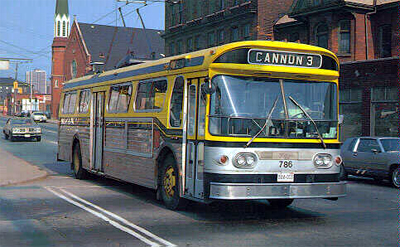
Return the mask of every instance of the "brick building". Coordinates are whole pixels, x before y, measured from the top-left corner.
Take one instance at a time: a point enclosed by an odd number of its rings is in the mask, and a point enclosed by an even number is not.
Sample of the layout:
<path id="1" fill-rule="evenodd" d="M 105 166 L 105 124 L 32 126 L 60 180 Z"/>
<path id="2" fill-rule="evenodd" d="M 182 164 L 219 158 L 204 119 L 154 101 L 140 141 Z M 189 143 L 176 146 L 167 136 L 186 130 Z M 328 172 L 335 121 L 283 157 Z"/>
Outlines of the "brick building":
<path id="1" fill-rule="evenodd" d="M 147 60 L 158 59 L 162 57 L 164 53 L 164 42 L 161 36 L 162 30 L 132 28 L 126 27 L 120 27 L 83 23 L 78 22 L 75 17 L 71 28 L 63 26 L 65 22 L 69 24 L 68 4 L 68 0 L 57 0 L 56 8 L 55 27 L 55 35 L 53 43 L 52 76 L 52 114 L 57 118 L 61 92 L 64 82 L 74 78 L 107 70 L 113 69 L 125 59 L 137 62 L 143 62 Z M 60 23 L 61 27 L 57 29 L 58 25 L 58 19 L 66 19 Z M 63 18 L 65 14 L 68 18 Z"/>
<path id="2" fill-rule="evenodd" d="M 335 0 L 317 1 L 297 0 L 287 15 L 281 18 L 274 27 L 274 35 L 276 40 L 282 40 L 312 44 L 324 47 L 336 53 L 341 62 L 340 94 L 340 111 L 344 116 L 344 120 L 342 132 L 342 140 L 352 136 L 367 135 L 386 136 L 399 136 L 399 59 L 400 51 L 399 12 L 400 0 Z"/>
<path id="3" fill-rule="evenodd" d="M 273 39 L 273 26 L 278 19 L 289 10 L 293 0 L 282 0 L 278 1 L 268 0 L 211 0 L 207 1 L 187 0 L 182 0 L 178 2 L 170 1 L 165 4 L 165 33 L 162 37 L 165 39 L 166 53 L 169 56 L 189 52 L 236 41 L 244 40 L 265 39 Z"/>

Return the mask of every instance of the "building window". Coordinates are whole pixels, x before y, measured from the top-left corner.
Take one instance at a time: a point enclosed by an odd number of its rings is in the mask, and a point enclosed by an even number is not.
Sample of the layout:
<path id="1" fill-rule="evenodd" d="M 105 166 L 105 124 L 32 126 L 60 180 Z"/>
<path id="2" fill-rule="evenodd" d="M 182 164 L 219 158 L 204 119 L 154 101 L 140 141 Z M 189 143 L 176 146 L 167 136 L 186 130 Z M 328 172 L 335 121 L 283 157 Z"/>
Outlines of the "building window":
<path id="1" fill-rule="evenodd" d="M 60 36 L 61 24 L 61 23 L 59 20 L 57 23 L 57 36 Z"/>
<path id="2" fill-rule="evenodd" d="M 225 37 L 224 30 L 222 29 L 220 30 L 218 30 L 218 44 L 223 44 L 225 39 Z"/>
<path id="3" fill-rule="evenodd" d="M 192 52 L 193 50 L 193 38 L 191 37 L 187 39 L 187 52 Z"/>
<path id="4" fill-rule="evenodd" d="M 350 52 L 350 20 L 344 20 L 339 22 L 339 53 L 344 54 L 349 54 Z"/>
<path id="5" fill-rule="evenodd" d="M 62 34 L 63 37 L 67 36 L 66 35 L 66 23 L 67 22 L 63 21 Z"/>
<path id="6" fill-rule="evenodd" d="M 178 40 L 180 41 L 177 41 L 176 50 L 176 54 L 181 54 L 182 52 L 182 40 Z"/>
<path id="7" fill-rule="evenodd" d="M 398 91 L 397 87 L 376 87 L 371 89 L 371 116 L 370 131 L 372 136 L 388 136 L 397 137 L 399 136 L 398 127 L 400 113 L 399 106 L 399 98 Z"/>
<path id="8" fill-rule="evenodd" d="M 343 141 L 350 137 L 360 136 L 362 132 L 362 114 L 363 110 L 362 105 L 362 89 L 358 88 L 354 88 L 350 89 L 344 89 L 340 91 L 340 103 L 339 112 L 344 116 L 343 123 L 340 128 L 341 128 L 340 135 L 340 140 Z"/>
<path id="9" fill-rule="evenodd" d="M 231 41 L 238 41 L 239 39 L 239 32 L 238 27 L 232 27 L 231 32 Z"/>
<path id="10" fill-rule="evenodd" d="M 195 38 L 194 42 L 195 50 L 199 50 L 202 49 L 201 40 L 201 35 L 196 35 Z"/>
<path id="11" fill-rule="evenodd" d="M 215 45 L 215 36 L 214 32 L 209 32 L 207 35 L 207 43 L 208 47 L 211 47 Z"/>
<path id="12" fill-rule="evenodd" d="M 243 36 L 245 40 L 251 39 L 250 38 L 250 24 L 245 24 L 243 27 Z"/>
<path id="13" fill-rule="evenodd" d="M 297 32 L 293 32 L 295 33 L 291 33 L 289 36 L 289 42 L 299 42 L 299 33 Z"/>
<path id="14" fill-rule="evenodd" d="M 174 42 L 170 43 L 169 50 L 171 56 L 176 54 L 174 54 L 175 48 L 174 50 L 175 44 L 173 43 Z"/>
<path id="15" fill-rule="evenodd" d="M 328 47 L 328 27 L 325 23 L 323 24 L 319 24 L 316 28 L 316 42 L 317 46 L 319 46 L 327 49 Z"/>
<path id="16" fill-rule="evenodd" d="M 77 74 L 77 64 L 75 60 L 74 59 L 71 63 L 71 72 L 72 78 L 76 78 Z"/>
<path id="17" fill-rule="evenodd" d="M 219 0 L 219 9 L 222 10 L 225 8 L 225 0 Z"/>
<path id="18" fill-rule="evenodd" d="M 55 79 L 54 88 L 58 88 L 59 86 L 58 80 L 56 80 Z"/>
<path id="19" fill-rule="evenodd" d="M 179 24 L 183 23 L 184 22 L 183 13 L 183 3 L 181 0 L 179 3 Z"/>
<path id="20" fill-rule="evenodd" d="M 391 57 L 391 46 L 392 30 L 391 25 L 383 25 L 379 27 L 379 35 L 380 57 L 382 58 L 387 57 Z"/>

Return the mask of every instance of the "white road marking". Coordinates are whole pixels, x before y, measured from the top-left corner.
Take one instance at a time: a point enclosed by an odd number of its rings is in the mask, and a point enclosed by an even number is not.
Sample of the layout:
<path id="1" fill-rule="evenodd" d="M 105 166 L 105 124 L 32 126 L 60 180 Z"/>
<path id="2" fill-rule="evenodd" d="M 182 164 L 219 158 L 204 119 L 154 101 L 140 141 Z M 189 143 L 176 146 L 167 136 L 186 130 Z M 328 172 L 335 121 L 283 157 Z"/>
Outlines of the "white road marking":
<path id="1" fill-rule="evenodd" d="M 47 139 L 42 139 L 43 141 L 56 145 L 58 145 L 58 142 L 54 141 L 46 140 Z"/>
<path id="2" fill-rule="evenodd" d="M 48 187 L 44 187 L 49 191 L 61 198 L 69 202 L 74 205 L 79 207 L 108 222 L 115 227 L 132 235 L 151 246 L 161 246 L 157 243 L 153 242 L 145 237 L 134 231 L 105 216 L 104 213 L 110 216 L 124 224 L 134 229 L 163 244 L 166 246 L 176 246 L 168 241 L 161 238 L 157 236 L 143 228 L 138 226 L 119 216 L 102 208 L 83 199 L 61 188 L 57 188 L 60 190 L 77 201 L 72 200 L 72 199 L 65 196 L 59 193 Z M 100 211 L 101 213 L 95 211 L 78 202 L 79 201 Z"/>

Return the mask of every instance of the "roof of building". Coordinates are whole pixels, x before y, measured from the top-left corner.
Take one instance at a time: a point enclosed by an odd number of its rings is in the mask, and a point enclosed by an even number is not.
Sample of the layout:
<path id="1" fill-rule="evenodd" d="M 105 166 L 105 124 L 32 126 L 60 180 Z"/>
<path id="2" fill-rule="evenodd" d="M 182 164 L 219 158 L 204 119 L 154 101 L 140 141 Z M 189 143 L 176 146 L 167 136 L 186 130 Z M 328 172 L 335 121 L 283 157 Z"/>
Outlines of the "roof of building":
<path id="1" fill-rule="evenodd" d="M 140 28 L 120 27 L 83 23 L 79 22 L 78 24 L 86 46 L 91 57 L 92 63 L 99 62 L 105 63 L 104 70 L 113 69 L 116 64 L 128 54 L 134 54 L 134 57 L 139 60 L 152 60 L 152 52 L 154 52 L 154 58 L 159 59 L 164 52 L 164 41 L 160 35 L 163 30 L 147 29 L 146 30 Z"/>
<path id="2" fill-rule="evenodd" d="M 55 15 L 60 14 L 61 16 L 65 15 L 68 16 L 69 14 L 68 4 L 68 0 L 57 0 L 56 5 Z"/>
<path id="3" fill-rule="evenodd" d="M 368 10 L 368 9 L 372 10 L 375 5 L 379 7 L 380 6 L 392 3 L 400 2 L 400 0 L 333 0 L 317 1 L 299 0 L 295 0 L 292 5 L 289 15 L 291 16 L 299 14 L 314 12 L 318 10 L 324 10 L 327 8 L 345 6 L 359 7 Z"/>
<path id="4" fill-rule="evenodd" d="M 3 86 L 9 86 L 11 85 L 12 87 L 14 80 L 15 82 L 15 79 L 10 77 L 0 77 L 0 85 Z M 24 82 L 18 81 L 19 85 L 24 85 L 24 86 L 28 85 L 28 84 Z"/>

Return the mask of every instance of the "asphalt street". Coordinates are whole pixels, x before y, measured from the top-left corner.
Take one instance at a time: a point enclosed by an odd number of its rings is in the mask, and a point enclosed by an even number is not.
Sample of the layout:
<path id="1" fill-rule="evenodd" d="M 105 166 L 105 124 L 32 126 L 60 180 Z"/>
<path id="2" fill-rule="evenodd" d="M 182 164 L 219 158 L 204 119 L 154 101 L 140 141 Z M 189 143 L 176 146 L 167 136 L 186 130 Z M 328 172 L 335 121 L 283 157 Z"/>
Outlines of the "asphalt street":
<path id="1" fill-rule="evenodd" d="M 399 246 L 399 191 L 391 187 L 387 181 L 378 183 L 371 179 L 350 178 L 347 197 L 334 201 L 320 199 L 312 200 L 297 200 L 286 210 L 276 210 L 269 207 L 268 203 L 262 201 L 250 202 L 219 202 L 208 205 L 191 202 L 185 211 L 175 212 L 167 209 L 155 199 L 155 192 L 139 186 L 92 176 L 87 180 L 75 180 L 67 162 L 56 162 L 57 142 L 57 124 L 43 123 L 43 137 L 41 142 L 10 141 L 0 138 L 0 148 L 5 150 L 47 171 L 50 175 L 42 180 L 0 188 L 0 246 Z M 4 125 L 6 119 L 0 118 L 0 128 Z"/>

